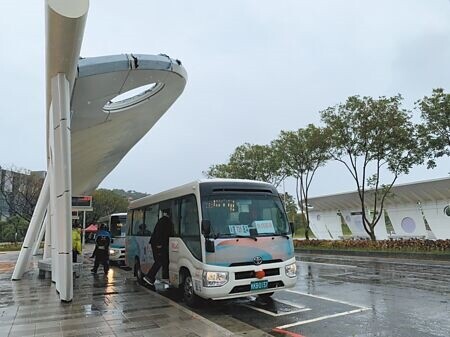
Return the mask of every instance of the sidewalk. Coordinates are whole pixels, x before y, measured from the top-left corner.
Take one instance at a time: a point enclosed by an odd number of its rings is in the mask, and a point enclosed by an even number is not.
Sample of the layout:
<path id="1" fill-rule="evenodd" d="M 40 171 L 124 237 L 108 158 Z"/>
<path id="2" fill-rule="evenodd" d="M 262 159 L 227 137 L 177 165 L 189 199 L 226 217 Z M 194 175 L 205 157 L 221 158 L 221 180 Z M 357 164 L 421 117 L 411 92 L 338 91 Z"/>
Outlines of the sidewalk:
<path id="1" fill-rule="evenodd" d="M 44 336 L 48 337 L 59 336 L 116 336 L 189 337 L 205 336 L 221 337 L 230 336 L 234 334 L 170 300 L 137 284 L 131 272 L 127 272 L 118 268 L 112 268 L 107 276 L 103 275 L 101 267 L 97 276 L 89 274 L 93 261 L 85 257 L 85 262 L 81 276 L 74 280 L 74 300 L 70 303 L 62 303 L 59 299 L 54 286 L 49 279 L 39 279 L 37 270 L 27 273 L 21 281 L 9 281 L 19 252 L 0 253 L 0 337 Z"/>

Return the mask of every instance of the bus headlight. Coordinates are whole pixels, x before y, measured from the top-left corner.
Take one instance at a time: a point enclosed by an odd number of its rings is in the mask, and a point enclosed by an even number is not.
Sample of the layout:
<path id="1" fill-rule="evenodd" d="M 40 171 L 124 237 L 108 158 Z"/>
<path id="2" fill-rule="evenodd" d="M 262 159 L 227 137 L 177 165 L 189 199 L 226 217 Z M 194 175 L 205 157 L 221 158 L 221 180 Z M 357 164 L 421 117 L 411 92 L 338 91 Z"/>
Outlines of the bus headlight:
<path id="1" fill-rule="evenodd" d="M 203 286 L 206 287 L 219 287 L 225 285 L 228 281 L 228 272 L 221 272 L 203 271 Z"/>
<path id="2" fill-rule="evenodd" d="M 110 249 L 109 252 L 110 255 L 115 255 L 116 251 L 112 249 Z"/>
<path id="3" fill-rule="evenodd" d="M 296 277 L 296 273 L 297 269 L 295 261 L 294 263 L 290 264 L 285 266 L 285 272 L 288 277 L 292 278 Z"/>

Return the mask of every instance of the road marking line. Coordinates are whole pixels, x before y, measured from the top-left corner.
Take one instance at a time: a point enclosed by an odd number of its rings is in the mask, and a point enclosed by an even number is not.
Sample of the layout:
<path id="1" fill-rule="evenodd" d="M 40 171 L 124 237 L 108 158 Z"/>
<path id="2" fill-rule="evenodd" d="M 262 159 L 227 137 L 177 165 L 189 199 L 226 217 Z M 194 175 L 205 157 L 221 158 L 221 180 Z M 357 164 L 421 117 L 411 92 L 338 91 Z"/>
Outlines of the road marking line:
<path id="1" fill-rule="evenodd" d="M 358 266 L 351 265 L 337 264 L 328 263 L 312 262 L 300 260 L 297 260 L 298 263 L 309 264 L 315 264 L 331 266 L 336 267 L 334 266 L 349 268 L 358 268 Z"/>
<path id="2" fill-rule="evenodd" d="M 293 337 L 306 337 L 297 333 L 292 332 L 285 330 L 277 328 L 273 328 L 275 329 L 272 329 L 272 331 L 287 335 Z"/>
<path id="3" fill-rule="evenodd" d="M 294 303 L 289 301 L 277 299 L 272 300 L 283 304 L 284 304 L 294 307 L 301 309 L 307 308 L 305 306 Z"/>
<path id="4" fill-rule="evenodd" d="M 355 313 L 364 312 L 362 311 L 370 310 L 370 308 L 359 308 L 361 309 L 357 309 L 349 311 L 339 313 L 330 315 L 328 315 L 312 319 L 284 325 L 283 326 L 279 326 L 275 329 L 284 329 L 296 326 L 302 325 L 319 321 L 331 318 L 338 317 Z"/>
<path id="5" fill-rule="evenodd" d="M 294 290 L 285 289 L 285 291 L 294 293 L 302 295 L 320 299 L 338 303 L 352 306 L 357 307 L 361 309 L 365 309 L 366 310 L 371 308 L 369 308 L 348 302 L 334 299 L 316 295 L 306 293 Z"/>
<path id="6" fill-rule="evenodd" d="M 271 316 L 276 317 L 292 314 L 312 310 L 309 308 L 304 308 L 288 312 L 278 313 L 274 313 L 270 311 L 260 308 L 255 307 L 247 304 L 242 304 L 240 305 L 260 312 Z"/>

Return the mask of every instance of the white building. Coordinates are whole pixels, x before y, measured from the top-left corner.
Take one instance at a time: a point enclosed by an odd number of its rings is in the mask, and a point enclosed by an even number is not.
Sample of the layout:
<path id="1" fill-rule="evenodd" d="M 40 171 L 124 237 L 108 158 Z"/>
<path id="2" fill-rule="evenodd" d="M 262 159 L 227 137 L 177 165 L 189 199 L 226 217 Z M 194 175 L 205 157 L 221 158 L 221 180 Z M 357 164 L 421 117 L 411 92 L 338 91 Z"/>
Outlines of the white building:
<path id="1" fill-rule="evenodd" d="M 381 216 L 375 228 L 376 239 L 399 238 L 407 238 L 450 239 L 450 178 L 438 179 L 399 185 L 393 187 L 385 202 L 385 216 Z M 352 237 L 368 237 L 362 223 L 362 211 L 357 191 L 311 198 L 308 201 L 312 208 L 310 212 L 310 228 L 318 239 L 338 239 L 343 237 L 340 213 L 354 236 Z M 369 189 L 366 195 L 367 214 L 369 214 L 373 199 Z M 390 220 L 391 226 L 387 229 L 386 219 Z"/>

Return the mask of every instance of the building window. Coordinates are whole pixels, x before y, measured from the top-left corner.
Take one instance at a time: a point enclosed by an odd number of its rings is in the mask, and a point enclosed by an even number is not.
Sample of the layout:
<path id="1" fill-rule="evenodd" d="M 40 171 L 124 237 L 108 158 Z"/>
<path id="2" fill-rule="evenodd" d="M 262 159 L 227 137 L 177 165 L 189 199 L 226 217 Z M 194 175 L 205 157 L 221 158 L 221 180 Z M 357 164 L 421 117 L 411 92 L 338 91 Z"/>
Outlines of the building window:
<path id="1" fill-rule="evenodd" d="M 450 217 L 450 205 L 449 205 L 445 207 L 444 210 L 444 214 Z"/>

